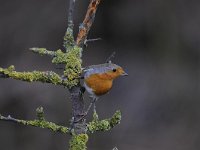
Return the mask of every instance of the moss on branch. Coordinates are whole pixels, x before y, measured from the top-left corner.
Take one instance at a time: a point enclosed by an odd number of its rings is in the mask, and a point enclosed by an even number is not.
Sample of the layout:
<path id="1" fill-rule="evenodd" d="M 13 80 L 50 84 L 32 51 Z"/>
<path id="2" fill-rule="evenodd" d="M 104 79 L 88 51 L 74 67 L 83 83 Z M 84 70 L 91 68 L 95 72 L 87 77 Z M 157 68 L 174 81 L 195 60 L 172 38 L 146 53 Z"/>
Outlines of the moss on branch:
<path id="1" fill-rule="evenodd" d="M 23 120 L 19 120 L 18 124 L 19 123 L 20 123 L 24 125 L 28 125 L 42 128 L 46 128 L 51 130 L 55 132 L 68 133 L 69 131 L 67 127 L 57 125 L 54 123 L 43 120 L 33 120 L 27 121 Z"/>
<path id="2" fill-rule="evenodd" d="M 74 46 L 73 48 L 66 53 L 66 64 L 64 72 L 64 76 L 68 79 L 68 87 L 70 88 L 74 86 L 78 85 L 80 77 L 81 71 L 82 73 L 81 67 L 82 61 L 81 57 L 82 53 L 82 48 L 78 47 L 79 46 Z"/>
<path id="3" fill-rule="evenodd" d="M 50 129 L 51 131 L 64 133 L 65 134 L 69 132 L 69 129 L 67 127 L 61 126 L 51 122 L 45 121 L 44 117 L 41 121 L 41 119 L 31 120 L 22 120 L 13 118 L 9 115 L 8 117 L 5 117 L 0 114 L 0 120 L 4 121 L 8 121 L 21 124 L 24 125 L 37 127 L 42 128 Z"/>
<path id="4" fill-rule="evenodd" d="M 19 72 L 15 71 L 15 70 L 14 66 L 9 66 L 11 67 L 5 68 L 5 69 L 0 67 L 0 73 L 2 78 L 10 78 L 18 80 L 26 81 L 28 82 L 39 81 L 45 83 L 51 83 L 55 85 L 62 85 L 66 86 L 67 85 L 67 81 L 63 81 L 63 80 L 59 75 L 52 71 L 40 72 L 42 71 L 25 72 Z"/>
<path id="5" fill-rule="evenodd" d="M 55 52 L 53 51 L 48 50 L 45 48 L 30 48 L 31 51 L 35 53 L 37 53 L 41 55 L 46 55 L 54 57 L 55 56 Z"/>
<path id="6" fill-rule="evenodd" d="M 82 69 L 81 71 L 82 58 L 81 60 L 82 52 L 82 48 L 79 47 L 73 44 L 74 42 L 74 40 L 72 38 L 67 45 L 66 41 L 68 40 L 66 38 L 71 35 L 65 35 L 64 40 L 65 38 L 65 47 L 68 45 L 66 54 L 60 50 L 60 49 L 54 52 L 55 51 L 51 51 L 44 49 L 46 48 L 31 48 L 31 52 L 32 51 L 41 55 L 48 55 L 53 56 L 52 63 L 57 64 L 65 64 L 64 72 L 63 73 L 66 80 L 63 80 L 63 83 L 60 82 L 60 84 L 63 84 L 70 88 L 77 85 L 79 83 L 79 79 Z M 68 44 L 71 43 L 71 46 L 69 45 Z M 72 33 L 67 33 L 70 34 Z M 71 29 L 67 29 L 69 30 Z M 68 32 L 70 31 L 66 31 Z"/>
<path id="7" fill-rule="evenodd" d="M 64 37 L 64 41 L 63 46 L 65 47 L 66 51 L 66 52 L 70 49 L 75 45 L 75 43 L 73 35 L 73 22 L 72 25 L 68 27 Z"/>
<path id="8" fill-rule="evenodd" d="M 88 140 L 88 135 L 86 134 L 77 134 L 79 135 L 73 134 L 71 139 L 69 143 L 70 145 L 70 150 L 86 150 L 87 149 L 86 144 Z"/>
<path id="9" fill-rule="evenodd" d="M 107 131 L 119 124 L 121 120 L 121 113 L 118 109 L 118 111 L 116 111 L 114 115 L 111 117 L 113 118 L 101 120 L 98 119 L 98 114 L 97 116 L 96 111 L 93 115 L 93 119 L 94 118 L 92 122 L 89 122 L 87 126 L 88 130 L 88 132 L 92 133 L 98 131 Z"/>

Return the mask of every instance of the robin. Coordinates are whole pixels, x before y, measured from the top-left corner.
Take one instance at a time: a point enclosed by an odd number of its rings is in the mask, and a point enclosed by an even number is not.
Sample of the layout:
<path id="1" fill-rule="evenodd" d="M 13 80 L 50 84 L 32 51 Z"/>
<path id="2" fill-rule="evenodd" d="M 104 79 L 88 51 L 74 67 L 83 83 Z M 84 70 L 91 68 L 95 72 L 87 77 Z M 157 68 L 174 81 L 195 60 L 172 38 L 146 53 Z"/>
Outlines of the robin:
<path id="1" fill-rule="evenodd" d="M 123 70 L 123 68 L 117 65 L 110 62 L 104 64 L 94 65 L 90 66 L 85 69 L 84 70 L 84 86 L 87 92 L 89 93 L 91 98 L 92 98 L 92 101 L 89 106 L 86 112 L 87 113 L 90 109 L 90 108 L 94 103 L 94 112 L 95 110 L 95 103 L 101 95 L 103 95 L 107 93 L 111 90 L 113 84 L 113 80 L 120 76 L 125 76 L 129 75 Z"/>

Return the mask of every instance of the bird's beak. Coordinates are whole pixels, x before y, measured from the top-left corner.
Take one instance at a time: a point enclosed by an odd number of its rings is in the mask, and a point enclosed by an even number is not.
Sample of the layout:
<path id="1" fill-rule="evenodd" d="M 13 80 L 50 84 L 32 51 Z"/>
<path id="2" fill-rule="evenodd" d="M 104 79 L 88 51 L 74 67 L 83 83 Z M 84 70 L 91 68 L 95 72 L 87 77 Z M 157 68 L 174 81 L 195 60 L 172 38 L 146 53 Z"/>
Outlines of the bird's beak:
<path id="1" fill-rule="evenodd" d="M 125 72 L 124 72 L 120 75 L 124 76 L 128 76 L 129 75 Z"/>

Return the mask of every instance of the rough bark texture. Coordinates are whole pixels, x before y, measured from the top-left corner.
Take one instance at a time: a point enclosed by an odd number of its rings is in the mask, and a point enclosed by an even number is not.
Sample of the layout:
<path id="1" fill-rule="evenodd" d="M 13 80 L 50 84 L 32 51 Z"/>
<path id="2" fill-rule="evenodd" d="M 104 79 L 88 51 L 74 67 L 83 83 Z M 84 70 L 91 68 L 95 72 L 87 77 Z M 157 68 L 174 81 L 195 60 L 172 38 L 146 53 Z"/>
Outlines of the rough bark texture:
<path id="1" fill-rule="evenodd" d="M 74 133 L 77 134 L 86 133 L 86 122 L 84 118 L 83 120 L 83 115 L 85 114 L 84 107 L 83 94 L 82 88 L 80 84 L 77 86 L 76 86 L 73 87 L 69 90 L 71 94 L 72 106 L 72 114 L 73 118 L 72 127 L 74 129 Z"/>

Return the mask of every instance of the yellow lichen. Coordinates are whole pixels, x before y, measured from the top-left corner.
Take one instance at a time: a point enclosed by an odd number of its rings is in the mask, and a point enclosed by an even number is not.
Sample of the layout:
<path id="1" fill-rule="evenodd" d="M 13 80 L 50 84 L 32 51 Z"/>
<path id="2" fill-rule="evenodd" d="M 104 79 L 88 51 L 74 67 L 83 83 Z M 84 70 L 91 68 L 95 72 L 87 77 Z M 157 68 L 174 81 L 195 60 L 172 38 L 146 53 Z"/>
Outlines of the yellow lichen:
<path id="1" fill-rule="evenodd" d="M 57 85 L 57 84 L 64 85 L 65 85 L 65 84 L 60 76 L 54 72 L 50 71 L 42 72 L 38 71 L 28 72 L 20 72 L 14 71 L 14 66 L 10 66 L 10 67 L 3 69 L 4 68 L 0 68 L 0 73 L 5 75 L 7 77 L 12 78 L 18 80 L 26 81 L 29 82 L 38 81 L 46 83 L 51 83 Z"/>
<path id="2" fill-rule="evenodd" d="M 79 134 L 77 135 L 73 134 L 71 139 L 70 142 L 70 150 L 86 150 L 87 149 L 86 144 L 88 140 L 88 135 L 86 134 Z"/>
<path id="3" fill-rule="evenodd" d="M 67 51 L 73 47 L 75 43 L 74 40 L 73 33 L 73 29 L 70 27 L 68 27 L 64 37 L 64 41 L 63 45 Z"/>
<path id="4" fill-rule="evenodd" d="M 23 120 L 19 120 L 19 123 L 21 123 L 25 125 L 28 125 L 42 128 L 46 128 L 51 130 L 55 132 L 67 133 L 69 132 L 68 128 L 65 128 L 67 127 L 57 125 L 54 123 L 43 120 L 33 120 L 27 121 Z"/>
<path id="5" fill-rule="evenodd" d="M 111 117 L 113 118 L 101 120 L 98 119 L 98 116 L 95 112 L 93 115 L 94 119 L 93 117 L 93 121 L 89 122 L 87 126 L 88 132 L 92 133 L 96 131 L 107 131 L 114 127 L 115 126 L 120 123 L 121 117 L 121 113 L 120 111 L 116 111 L 116 113 Z"/>

